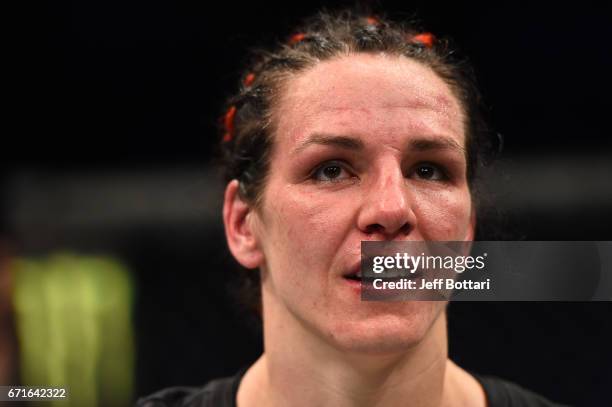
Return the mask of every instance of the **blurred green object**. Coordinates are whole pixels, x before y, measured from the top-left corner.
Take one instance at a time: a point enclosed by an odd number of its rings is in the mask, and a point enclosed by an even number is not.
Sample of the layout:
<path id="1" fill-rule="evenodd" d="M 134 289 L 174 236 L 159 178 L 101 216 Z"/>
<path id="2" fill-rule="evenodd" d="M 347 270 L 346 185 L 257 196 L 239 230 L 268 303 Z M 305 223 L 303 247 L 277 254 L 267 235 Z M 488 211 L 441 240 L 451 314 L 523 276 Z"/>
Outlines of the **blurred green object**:
<path id="1" fill-rule="evenodd" d="M 68 387 L 68 400 L 45 402 L 46 406 L 109 406 L 116 407 L 131 405 L 134 379 L 134 343 L 131 319 L 133 296 L 132 282 L 128 270 L 118 261 L 108 257 L 86 257 L 63 253 L 42 260 L 30 259 L 17 259 L 14 263 L 15 282 L 14 301 L 20 350 L 20 367 L 22 384 L 30 386 L 49 386 Z"/>

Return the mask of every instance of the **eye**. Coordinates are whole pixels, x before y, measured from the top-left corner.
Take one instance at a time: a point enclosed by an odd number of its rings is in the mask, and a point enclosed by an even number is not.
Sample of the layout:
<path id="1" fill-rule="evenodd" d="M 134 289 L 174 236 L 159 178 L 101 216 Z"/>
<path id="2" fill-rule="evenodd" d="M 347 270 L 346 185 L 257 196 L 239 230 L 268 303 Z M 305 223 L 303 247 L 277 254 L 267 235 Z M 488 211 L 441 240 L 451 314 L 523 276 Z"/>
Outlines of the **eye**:
<path id="1" fill-rule="evenodd" d="M 341 163 L 333 161 L 327 162 L 317 168 L 310 177 L 317 181 L 328 182 L 337 182 L 344 179 L 350 178 L 351 174 L 347 171 Z"/>
<path id="2" fill-rule="evenodd" d="M 416 166 L 414 172 L 415 176 L 421 179 L 425 180 L 440 181 L 448 179 L 444 171 L 438 166 L 434 164 L 430 163 L 423 163 Z"/>

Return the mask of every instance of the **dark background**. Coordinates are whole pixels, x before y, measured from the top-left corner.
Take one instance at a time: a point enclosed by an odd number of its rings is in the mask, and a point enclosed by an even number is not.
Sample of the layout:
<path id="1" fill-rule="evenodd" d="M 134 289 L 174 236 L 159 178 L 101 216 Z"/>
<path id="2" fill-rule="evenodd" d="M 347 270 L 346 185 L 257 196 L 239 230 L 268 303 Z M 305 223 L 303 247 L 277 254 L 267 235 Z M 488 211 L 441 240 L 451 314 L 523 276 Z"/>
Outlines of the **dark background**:
<path id="1" fill-rule="evenodd" d="M 218 137 L 216 129 L 224 99 L 236 90 L 248 48 L 288 37 L 294 24 L 323 5 L 330 7 L 353 2 L 215 3 L 176 1 L 108 1 L 48 2 L 45 7 L 29 10 L 26 23 L 15 31 L 18 70 L 17 89 L 8 114 L 15 125 L 2 136 L 0 234 L 17 255 L 36 255 L 66 247 L 81 251 L 111 253 L 123 259 L 134 272 L 137 289 L 135 319 L 137 338 L 137 394 L 142 395 L 173 384 L 197 385 L 253 362 L 261 350 L 260 336 L 243 322 L 242 311 L 223 289 L 231 279 L 233 264 L 225 245 L 219 210 L 220 186 L 210 169 L 210 159 Z M 610 117 L 611 15 L 602 7 L 581 2 L 535 6 L 535 2 L 480 5 L 456 3 L 388 1 L 373 7 L 399 17 L 417 12 L 433 34 L 453 37 L 474 63 L 494 128 L 506 137 L 501 176 L 496 174 L 500 192 L 493 206 L 508 211 L 514 236 L 534 240 L 612 240 L 612 214 Z M 450 354 L 458 364 L 468 370 L 497 375 L 519 383 L 553 399 L 582 406 L 602 406 L 612 378 L 612 302 L 598 303 L 455 303 L 450 306 Z M 104 195 L 91 198 L 98 185 L 104 185 Z"/>

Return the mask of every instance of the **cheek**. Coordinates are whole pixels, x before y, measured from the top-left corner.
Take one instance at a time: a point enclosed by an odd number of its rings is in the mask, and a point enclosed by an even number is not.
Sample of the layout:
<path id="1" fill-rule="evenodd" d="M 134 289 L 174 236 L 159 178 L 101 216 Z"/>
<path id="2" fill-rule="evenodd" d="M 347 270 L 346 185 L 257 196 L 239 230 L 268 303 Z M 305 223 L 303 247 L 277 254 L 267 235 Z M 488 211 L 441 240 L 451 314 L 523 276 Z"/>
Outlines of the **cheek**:
<path id="1" fill-rule="evenodd" d="M 336 199 L 333 203 L 318 194 L 301 191 L 297 188 L 286 187 L 274 195 L 280 198 L 269 202 L 267 209 L 265 237 L 262 242 L 267 246 L 264 250 L 276 258 L 281 252 L 283 259 L 277 259 L 286 264 L 290 262 L 294 268 L 307 266 L 312 269 L 326 269 L 333 260 L 333 254 L 337 252 L 343 241 L 350 226 L 350 211 Z"/>
<path id="2" fill-rule="evenodd" d="M 422 195 L 415 205 L 415 213 L 419 230 L 425 240 L 438 240 L 442 241 L 461 240 L 465 240 L 466 235 L 469 230 L 471 222 L 471 198 L 468 190 L 464 191 L 442 191 L 429 193 Z"/>
<path id="3" fill-rule="evenodd" d="M 306 243 L 313 242 L 326 236 L 325 231 L 329 231 L 329 225 L 334 219 L 329 210 L 323 205 L 314 201 L 310 197 L 291 195 L 291 197 L 277 200 L 271 207 L 271 225 L 278 235 L 276 240 L 282 244 L 295 242 Z"/>

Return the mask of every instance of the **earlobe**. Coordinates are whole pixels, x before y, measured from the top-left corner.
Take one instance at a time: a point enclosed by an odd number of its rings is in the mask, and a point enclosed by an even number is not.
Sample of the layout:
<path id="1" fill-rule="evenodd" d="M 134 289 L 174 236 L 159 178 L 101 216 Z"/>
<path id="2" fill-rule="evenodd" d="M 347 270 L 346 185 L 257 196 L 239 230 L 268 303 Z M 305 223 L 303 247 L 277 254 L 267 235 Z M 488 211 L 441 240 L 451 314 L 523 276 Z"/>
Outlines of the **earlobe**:
<path id="1" fill-rule="evenodd" d="M 257 237 L 253 229 L 253 225 L 250 218 L 255 215 L 251 208 L 240 196 L 238 192 L 239 188 L 239 184 L 237 180 L 232 180 L 226 187 L 224 196 L 223 213 L 223 218 L 226 237 L 230 251 L 239 263 L 246 268 L 253 269 L 258 267 L 262 264 L 263 255 L 260 249 Z"/>

